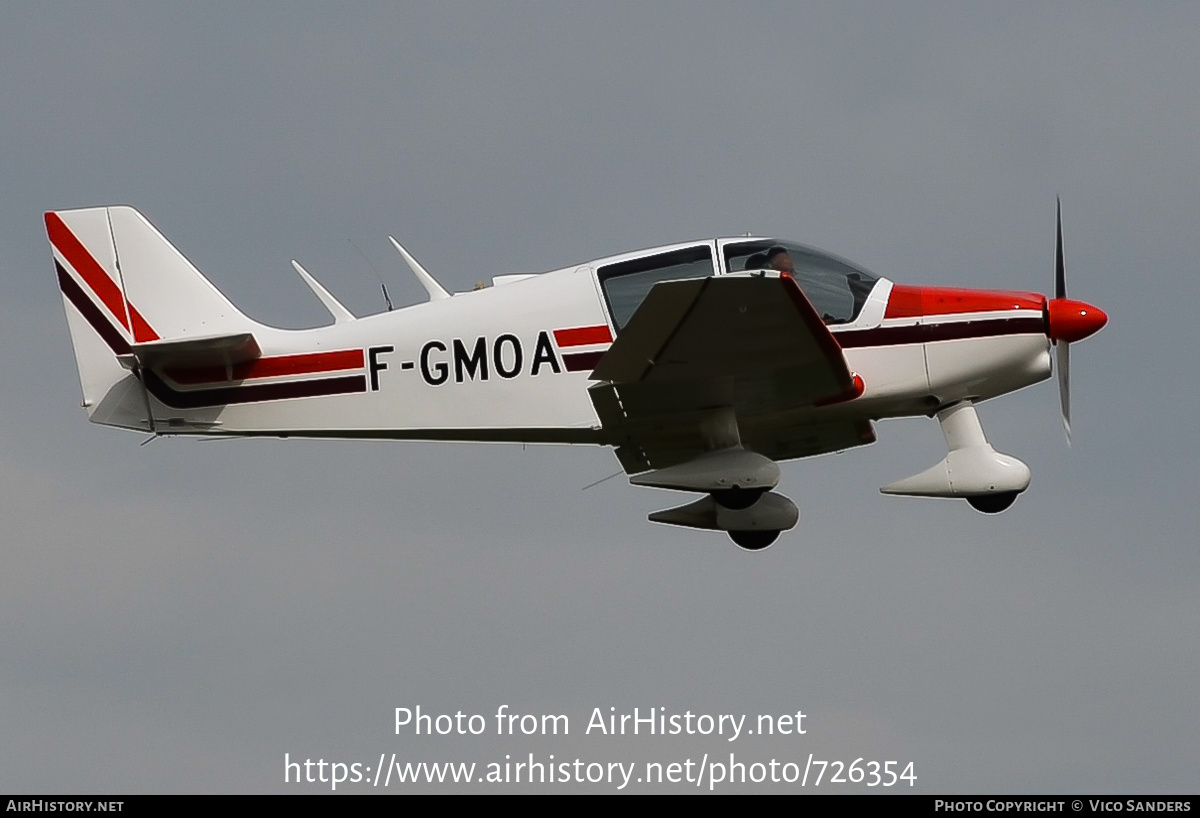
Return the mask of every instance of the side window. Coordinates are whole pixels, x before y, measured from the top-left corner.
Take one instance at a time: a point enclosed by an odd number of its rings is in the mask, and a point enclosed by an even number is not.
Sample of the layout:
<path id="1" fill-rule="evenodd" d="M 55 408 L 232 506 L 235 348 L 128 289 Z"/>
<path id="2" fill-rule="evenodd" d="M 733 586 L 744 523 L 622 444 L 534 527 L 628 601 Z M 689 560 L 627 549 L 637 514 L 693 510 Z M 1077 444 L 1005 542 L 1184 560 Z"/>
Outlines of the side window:
<path id="1" fill-rule="evenodd" d="M 708 245 L 702 245 L 644 258 L 640 258 L 599 267 L 598 275 L 615 326 L 618 331 L 625 325 L 655 284 L 661 281 L 709 277 L 714 274 L 712 251 Z"/>

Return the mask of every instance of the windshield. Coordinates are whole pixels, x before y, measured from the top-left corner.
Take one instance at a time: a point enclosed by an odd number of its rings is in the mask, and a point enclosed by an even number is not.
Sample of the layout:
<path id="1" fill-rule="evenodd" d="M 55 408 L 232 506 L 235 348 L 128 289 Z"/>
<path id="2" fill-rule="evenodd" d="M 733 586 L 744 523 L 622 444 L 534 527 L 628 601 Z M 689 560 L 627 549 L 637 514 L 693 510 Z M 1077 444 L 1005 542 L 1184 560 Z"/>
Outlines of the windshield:
<path id="1" fill-rule="evenodd" d="M 846 261 L 819 250 L 792 242 L 769 239 L 757 239 L 752 241 L 729 243 L 724 248 L 726 271 L 733 273 L 748 270 L 766 269 L 790 273 L 827 325 L 852 322 L 857 316 L 878 279 L 869 272 Z"/>

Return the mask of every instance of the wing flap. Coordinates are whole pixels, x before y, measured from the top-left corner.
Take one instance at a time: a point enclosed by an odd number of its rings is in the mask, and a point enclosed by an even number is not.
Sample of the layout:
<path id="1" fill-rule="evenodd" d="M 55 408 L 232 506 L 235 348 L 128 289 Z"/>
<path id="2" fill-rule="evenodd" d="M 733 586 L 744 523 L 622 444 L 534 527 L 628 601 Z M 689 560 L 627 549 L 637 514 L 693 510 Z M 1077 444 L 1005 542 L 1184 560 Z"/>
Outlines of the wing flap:
<path id="1" fill-rule="evenodd" d="M 697 411 L 689 414 L 610 418 L 602 423 L 609 445 L 616 445 L 616 455 L 623 469 L 630 474 L 665 468 L 691 460 L 713 450 L 711 441 L 705 433 L 706 422 L 712 413 Z M 778 461 L 808 457 L 840 451 L 872 443 L 876 440 L 873 424 L 865 419 L 816 420 L 809 411 L 768 418 L 739 419 L 740 446 Z"/>

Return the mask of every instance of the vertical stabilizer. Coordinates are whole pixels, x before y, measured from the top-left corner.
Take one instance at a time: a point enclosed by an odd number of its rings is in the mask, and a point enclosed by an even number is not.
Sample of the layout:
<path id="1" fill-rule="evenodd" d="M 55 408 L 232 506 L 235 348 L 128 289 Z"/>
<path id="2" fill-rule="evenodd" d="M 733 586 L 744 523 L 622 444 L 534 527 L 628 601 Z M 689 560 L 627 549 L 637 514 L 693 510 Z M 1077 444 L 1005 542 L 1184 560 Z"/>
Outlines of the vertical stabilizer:
<path id="1" fill-rule="evenodd" d="M 153 430 L 146 395 L 137 376 L 137 359 L 133 352 L 138 345 L 252 332 L 258 325 L 239 311 L 137 211 L 129 207 L 115 206 L 45 213 L 45 220 L 83 389 L 83 404 L 94 422 L 134 429 Z"/>
<path id="2" fill-rule="evenodd" d="M 137 211 L 127 206 L 105 207 L 112 230 L 115 262 L 128 302 L 140 310 L 156 338 L 142 337 L 138 321 L 133 323 L 138 342 L 158 339 L 175 340 L 191 337 L 229 334 L 251 329 L 256 325 L 243 314 Z"/>

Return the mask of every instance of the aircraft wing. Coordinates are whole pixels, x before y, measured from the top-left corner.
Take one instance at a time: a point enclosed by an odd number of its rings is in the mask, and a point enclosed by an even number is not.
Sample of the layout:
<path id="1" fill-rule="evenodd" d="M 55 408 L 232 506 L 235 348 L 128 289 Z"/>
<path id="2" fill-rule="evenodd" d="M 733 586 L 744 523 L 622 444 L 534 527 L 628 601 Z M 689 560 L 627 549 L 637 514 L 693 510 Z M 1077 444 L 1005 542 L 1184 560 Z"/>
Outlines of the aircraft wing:
<path id="1" fill-rule="evenodd" d="M 626 471 L 633 473 L 683 462 L 724 443 L 712 441 L 714 415 L 733 411 L 741 445 L 777 460 L 814 455 L 874 442 L 869 420 L 813 421 L 813 407 L 852 398 L 859 393 L 838 344 L 795 281 L 787 276 L 730 276 L 662 282 L 654 286 L 591 374 L 600 383 L 590 389 L 592 401 Z"/>

